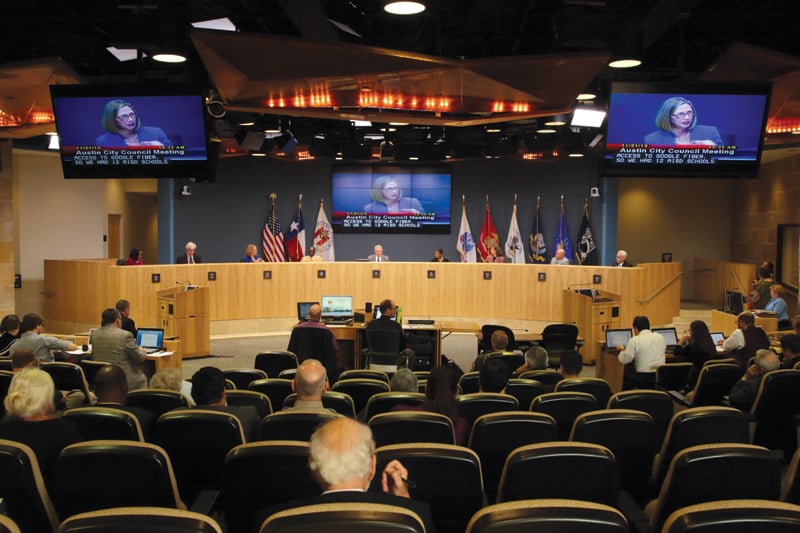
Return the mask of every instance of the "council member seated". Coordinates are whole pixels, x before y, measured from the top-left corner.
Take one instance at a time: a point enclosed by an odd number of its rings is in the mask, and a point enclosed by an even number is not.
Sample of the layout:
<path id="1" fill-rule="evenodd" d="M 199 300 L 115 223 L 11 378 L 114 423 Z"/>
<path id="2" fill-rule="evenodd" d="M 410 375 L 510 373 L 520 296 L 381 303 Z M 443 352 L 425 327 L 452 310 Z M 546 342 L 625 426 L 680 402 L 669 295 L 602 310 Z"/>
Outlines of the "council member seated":
<path id="1" fill-rule="evenodd" d="M 161 128 L 141 125 L 141 119 L 131 104 L 122 100 L 116 99 L 107 103 L 102 114 L 101 123 L 106 132 L 96 139 L 96 145 L 103 147 L 150 146 L 172 146 L 171 142 Z"/>
<path id="2" fill-rule="evenodd" d="M 434 251 L 434 256 L 431 260 L 431 262 L 449 262 L 450 260 L 446 257 L 444 255 L 443 249 L 441 248 L 436 248 Z"/>
<path id="3" fill-rule="evenodd" d="M 716 127 L 705 125 L 697 125 L 698 117 L 695 107 L 690 100 L 680 97 L 672 97 L 665 100 L 660 107 L 655 118 L 655 122 L 659 130 L 645 135 L 644 142 L 648 144 L 659 145 L 695 145 L 720 146 L 724 144 L 719 132 Z"/>
<path id="4" fill-rule="evenodd" d="M 316 254 L 316 247 L 312 245 L 308 247 L 307 254 L 301 258 L 301 262 L 322 262 L 322 257 Z"/>
<path id="5" fill-rule="evenodd" d="M 368 262 L 385 262 L 390 261 L 389 256 L 384 255 L 382 246 L 379 244 L 374 246 L 374 253 L 368 256 Z"/>
<path id="6" fill-rule="evenodd" d="M 562 248 L 558 248 L 555 253 L 555 256 L 551 260 L 551 264 L 556 265 L 570 265 L 570 260 L 566 256 L 566 251 Z"/>
<path id="7" fill-rule="evenodd" d="M 202 263 L 202 259 L 200 255 L 196 253 L 197 246 L 194 242 L 188 241 L 185 246 L 185 253 L 180 255 L 176 259 L 176 264 L 197 264 Z"/>
<path id="8" fill-rule="evenodd" d="M 251 243 L 246 246 L 244 257 L 239 262 L 263 263 L 265 261 L 257 255 L 257 249 L 256 245 Z"/>
<path id="9" fill-rule="evenodd" d="M 142 249 L 137 247 L 132 249 L 129 254 L 129 257 L 125 261 L 125 266 L 138 265 L 143 265 L 143 254 Z"/>
<path id="10" fill-rule="evenodd" d="M 375 179 L 373 183 L 371 195 L 372 201 L 364 206 L 364 210 L 368 213 L 422 213 L 425 211 L 417 198 L 403 197 L 403 192 L 398 183 L 391 176 L 382 176 Z"/>
<path id="11" fill-rule="evenodd" d="M 495 241 L 488 245 L 488 254 L 484 262 L 493 263 L 505 263 L 505 258 L 502 251 Z"/>
<path id="12" fill-rule="evenodd" d="M 611 266 L 618 267 L 631 267 L 635 265 L 627 261 L 628 255 L 627 251 L 623 250 L 618 250 L 616 256 L 615 263 Z"/>

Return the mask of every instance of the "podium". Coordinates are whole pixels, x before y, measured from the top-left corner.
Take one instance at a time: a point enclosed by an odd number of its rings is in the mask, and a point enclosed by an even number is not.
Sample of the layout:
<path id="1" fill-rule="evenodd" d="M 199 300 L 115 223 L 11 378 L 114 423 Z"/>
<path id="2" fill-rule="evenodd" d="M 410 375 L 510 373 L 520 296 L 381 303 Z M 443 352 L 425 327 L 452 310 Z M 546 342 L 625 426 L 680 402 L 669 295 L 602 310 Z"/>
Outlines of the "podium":
<path id="1" fill-rule="evenodd" d="M 563 292 L 563 322 L 571 322 L 577 325 L 580 336 L 584 336 L 584 344 L 581 353 L 585 364 L 593 364 L 601 355 L 601 347 L 605 340 L 605 330 L 610 329 L 616 329 L 620 327 L 620 295 L 601 290 L 589 289 L 572 290 L 566 289 Z"/>
<path id="2" fill-rule="evenodd" d="M 209 288 L 200 286 L 196 287 L 185 285 L 157 292 L 157 314 L 159 327 L 164 329 L 165 339 L 176 338 L 181 341 L 182 351 L 182 358 L 188 358 L 208 356 L 210 352 Z"/>

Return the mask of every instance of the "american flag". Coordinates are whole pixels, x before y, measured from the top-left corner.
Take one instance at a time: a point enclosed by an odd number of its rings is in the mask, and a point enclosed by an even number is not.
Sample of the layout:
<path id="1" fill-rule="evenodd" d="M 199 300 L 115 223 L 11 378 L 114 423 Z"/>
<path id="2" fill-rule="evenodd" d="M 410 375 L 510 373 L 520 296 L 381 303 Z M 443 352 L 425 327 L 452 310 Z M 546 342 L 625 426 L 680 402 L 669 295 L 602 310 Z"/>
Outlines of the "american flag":
<path id="1" fill-rule="evenodd" d="M 285 262 L 284 238 L 280 228 L 280 224 L 275 211 L 275 204 L 276 194 L 272 193 L 270 197 L 272 201 L 270 214 L 264 226 L 262 233 L 262 243 L 265 260 L 269 262 Z"/>

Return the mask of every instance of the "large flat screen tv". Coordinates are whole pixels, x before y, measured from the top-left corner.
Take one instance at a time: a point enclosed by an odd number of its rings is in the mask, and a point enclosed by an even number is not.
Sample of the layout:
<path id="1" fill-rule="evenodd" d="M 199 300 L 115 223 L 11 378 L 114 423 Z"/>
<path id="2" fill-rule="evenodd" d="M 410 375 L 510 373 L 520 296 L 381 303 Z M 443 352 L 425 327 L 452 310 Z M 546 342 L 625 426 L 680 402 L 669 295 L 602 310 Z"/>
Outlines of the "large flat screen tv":
<path id="1" fill-rule="evenodd" d="M 332 178 L 332 224 L 334 232 L 349 233 L 406 233 L 449 234 L 451 222 L 451 174 L 448 166 L 405 166 L 341 165 L 333 167 Z"/>
<path id="2" fill-rule="evenodd" d="M 59 136 L 62 167 L 65 178 L 126 178 L 171 177 L 214 179 L 215 160 L 207 142 L 204 94 L 201 89 L 176 86 L 55 85 L 50 87 L 57 132 Z"/>
<path id="3" fill-rule="evenodd" d="M 613 83 L 608 112 L 606 143 L 603 166 L 604 176 L 669 177 L 757 177 L 769 105 L 770 85 L 766 83 L 700 82 L 620 83 Z"/>

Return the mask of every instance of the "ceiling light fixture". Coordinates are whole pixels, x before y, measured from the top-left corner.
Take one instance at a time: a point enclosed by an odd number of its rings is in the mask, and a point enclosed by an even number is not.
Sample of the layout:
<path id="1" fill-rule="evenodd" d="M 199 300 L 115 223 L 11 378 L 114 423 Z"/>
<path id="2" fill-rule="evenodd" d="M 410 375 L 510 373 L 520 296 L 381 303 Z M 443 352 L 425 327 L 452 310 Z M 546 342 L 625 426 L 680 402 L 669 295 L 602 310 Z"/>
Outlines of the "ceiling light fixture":
<path id="1" fill-rule="evenodd" d="M 420 1 L 403 1 L 389 0 L 384 3 L 384 10 L 388 13 L 395 15 L 413 15 L 425 11 L 426 7 L 424 3 Z"/>
<path id="2" fill-rule="evenodd" d="M 580 101 L 584 101 L 593 100 L 598 96 L 595 93 L 587 92 L 583 93 L 581 93 L 577 95 L 576 100 Z"/>
<path id="3" fill-rule="evenodd" d="M 184 63 L 187 59 L 184 55 L 173 53 L 158 53 L 153 55 L 153 60 L 164 63 Z"/>

